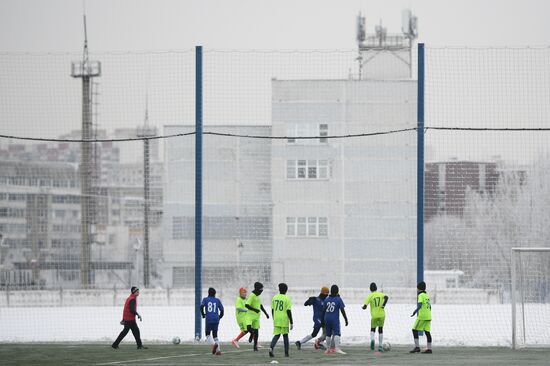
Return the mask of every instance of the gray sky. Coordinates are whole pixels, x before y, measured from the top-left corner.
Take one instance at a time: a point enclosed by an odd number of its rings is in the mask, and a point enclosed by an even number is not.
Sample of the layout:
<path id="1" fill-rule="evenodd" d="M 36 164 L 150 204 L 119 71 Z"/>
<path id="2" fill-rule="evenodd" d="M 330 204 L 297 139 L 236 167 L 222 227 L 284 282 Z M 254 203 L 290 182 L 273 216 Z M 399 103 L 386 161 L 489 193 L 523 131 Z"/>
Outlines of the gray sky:
<path id="1" fill-rule="evenodd" d="M 148 92 L 151 124 L 159 126 L 193 121 L 193 65 L 193 53 L 119 55 L 115 52 L 166 50 L 192 50 L 197 45 L 203 45 L 206 50 L 314 50 L 349 50 L 333 56 L 312 54 L 292 55 L 292 59 L 283 54 L 212 53 L 206 59 L 206 67 L 216 71 L 205 76 L 206 88 L 219 94 L 206 95 L 205 123 L 216 123 L 220 116 L 230 122 L 267 124 L 270 118 L 269 78 L 309 78 L 334 69 L 340 74 L 331 77 L 345 78 L 355 56 L 355 17 L 360 10 L 366 15 L 367 32 L 371 33 L 381 18 L 390 33 L 400 33 L 402 9 L 410 7 L 419 20 L 419 40 L 429 47 L 448 46 L 546 46 L 550 44 L 550 0 L 396 0 L 392 1 L 330 0 L 180 0 L 87 0 L 85 4 L 87 16 L 90 52 L 100 52 L 104 72 L 99 80 L 99 107 L 96 121 L 101 128 L 134 127 L 143 121 L 145 96 Z M 24 136 L 54 137 L 80 127 L 80 83 L 69 76 L 69 64 L 82 52 L 84 2 L 77 0 L 0 0 L 0 50 L 4 72 L 0 77 L 0 133 Z M 503 127 L 542 127 L 550 118 L 550 107 L 545 99 L 549 89 L 548 50 L 533 52 L 522 58 L 522 51 L 488 50 L 489 64 L 481 55 L 471 58 L 472 53 L 452 51 L 431 52 L 429 58 L 432 75 L 438 70 L 438 87 L 427 90 L 433 98 L 427 101 L 427 117 L 432 117 L 432 125 Z M 441 157 L 458 156 L 474 135 L 447 136 L 431 131 L 428 145 L 435 147 L 437 141 L 444 141 L 445 149 Z M 494 141 L 486 142 L 485 135 L 477 140 L 476 146 L 490 146 L 480 154 L 487 158 L 506 150 L 511 158 L 528 160 L 537 155 L 538 147 L 529 153 L 500 146 L 501 137 L 494 134 Z M 511 143 L 521 146 L 534 145 L 530 134 L 519 141 L 508 133 Z M 20 52 L 57 53 L 49 57 L 11 56 Z M 447 80 L 446 67 L 460 72 Z M 477 82 L 470 94 L 472 81 Z M 538 137 L 547 142 L 546 134 Z"/>
<path id="2" fill-rule="evenodd" d="M 104 51 L 186 49 L 199 44 L 209 48 L 226 49 L 355 49 L 354 31 L 356 14 L 360 9 L 367 15 L 367 28 L 369 32 L 381 18 L 391 31 L 399 31 L 402 9 L 409 6 L 419 18 L 420 40 L 431 45 L 489 46 L 520 45 L 547 45 L 550 38 L 550 2 L 545 0 L 387 0 L 383 1 L 339 0 L 95 0 L 87 0 L 86 7 L 91 50 Z M 0 51 L 80 51 L 82 44 L 82 26 L 83 0 L 1 0 L 0 5 Z"/>

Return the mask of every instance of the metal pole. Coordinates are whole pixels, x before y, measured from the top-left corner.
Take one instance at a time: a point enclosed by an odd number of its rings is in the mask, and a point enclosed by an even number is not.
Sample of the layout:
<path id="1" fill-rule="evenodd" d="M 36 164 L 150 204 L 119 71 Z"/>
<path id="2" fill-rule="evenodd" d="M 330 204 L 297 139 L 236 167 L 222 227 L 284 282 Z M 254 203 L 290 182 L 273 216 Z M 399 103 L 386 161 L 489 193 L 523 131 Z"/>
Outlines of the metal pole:
<path id="1" fill-rule="evenodd" d="M 516 295 L 515 297 L 516 291 L 516 287 L 515 283 L 516 277 L 516 265 L 515 260 L 516 262 L 514 250 L 513 248 L 511 251 L 511 292 L 512 314 L 512 349 L 515 350 L 516 348 Z"/>
<path id="2" fill-rule="evenodd" d="M 425 77 L 424 43 L 418 43 L 418 70 L 417 93 L 417 282 L 423 281 L 424 275 L 424 81 Z"/>
<path id="3" fill-rule="evenodd" d="M 149 141 L 147 138 L 143 140 L 144 144 L 144 249 L 143 254 L 144 278 L 143 282 L 145 288 L 149 287 L 150 274 L 149 269 L 150 269 L 149 252 L 149 220 L 150 204 L 149 200 L 150 194 L 150 152 Z"/>
<path id="4" fill-rule="evenodd" d="M 81 195 L 81 276 L 81 284 L 84 289 L 90 285 L 90 257 L 91 253 L 90 249 L 91 219 L 91 174 L 92 150 L 91 135 L 92 131 L 90 89 L 90 76 L 82 76 L 82 131 L 81 156 L 80 173 Z"/>
<path id="5" fill-rule="evenodd" d="M 202 285 L 202 280 L 201 276 L 202 272 L 202 111 L 202 46 L 196 46 L 195 94 L 195 121 L 196 125 L 195 129 L 195 339 L 200 341 L 201 335 L 201 318 L 200 309 Z"/>
<path id="6" fill-rule="evenodd" d="M 521 252 L 518 252 L 519 276 L 519 281 L 520 293 L 521 301 L 522 323 L 522 327 L 523 345 L 527 344 L 526 343 L 525 324 L 525 304 L 524 285 L 523 281 L 524 275 L 522 264 L 522 259 Z"/>

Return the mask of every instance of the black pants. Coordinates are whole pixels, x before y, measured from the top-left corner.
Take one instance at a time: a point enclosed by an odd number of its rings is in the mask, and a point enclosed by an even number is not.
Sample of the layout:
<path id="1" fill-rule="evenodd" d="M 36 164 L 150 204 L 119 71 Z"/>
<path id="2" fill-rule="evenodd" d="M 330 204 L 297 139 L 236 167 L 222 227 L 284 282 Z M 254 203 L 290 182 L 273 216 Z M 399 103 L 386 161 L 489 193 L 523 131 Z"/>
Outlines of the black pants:
<path id="1" fill-rule="evenodd" d="M 142 342 L 140 336 L 140 331 L 135 321 L 124 321 L 124 328 L 120 333 L 118 337 L 113 344 L 113 346 L 118 346 L 120 343 L 128 333 L 130 329 L 136 341 L 138 347 L 142 346 Z"/>

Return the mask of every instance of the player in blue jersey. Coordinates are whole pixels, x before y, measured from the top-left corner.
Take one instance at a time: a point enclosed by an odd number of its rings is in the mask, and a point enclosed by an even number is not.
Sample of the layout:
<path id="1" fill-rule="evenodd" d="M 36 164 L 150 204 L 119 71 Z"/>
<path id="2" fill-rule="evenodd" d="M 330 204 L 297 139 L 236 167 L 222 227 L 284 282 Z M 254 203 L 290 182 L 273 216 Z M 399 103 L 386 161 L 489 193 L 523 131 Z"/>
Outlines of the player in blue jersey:
<path id="1" fill-rule="evenodd" d="M 324 305 L 324 301 L 327 297 L 329 293 L 328 287 L 322 287 L 320 294 L 316 298 L 315 296 L 309 297 L 307 301 L 304 304 L 304 306 L 312 306 L 313 310 L 313 332 L 305 337 L 301 340 L 295 342 L 296 345 L 299 351 L 302 345 L 312 339 L 315 338 L 321 329 L 323 330 L 322 335 L 315 343 L 315 348 L 317 349 L 321 348 L 322 349 L 326 348 L 321 343 L 326 339 L 326 335 L 325 330 L 324 321 L 321 316 L 321 314 Z"/>
<path id="2" fill-rule="evenodd" d="M 220 300 L 215 297 L 217 291 L 213 288 L 208 288 L 208 297 L 203 298 L 201 303 L 200 310 L 203 319 L 205 319 L 205 332 L 207 341 L 212 345 L 212 353 L 216 355 L 221 355 L 221 350 L 218 339 L 218 328 L 220 319 L 224 316 L 224 308 Z"/>
<path id="3" fill-rule="evenodd" d="M 324 352 L 327 354 L 334 353 L 347 354 L 340 349 L 340 337 L 341 337 L 339 316 L 341 311 L 345 321 L 345 326 L 348 326 L 348 320 L 344 309 L 345 305 L 339 294 L 339 289 L 337 285 L 331 285 L 330 294 L 325 300 L 322 313 L 325 323 L 327 337 L 330 339 L 330 348 Z"/>

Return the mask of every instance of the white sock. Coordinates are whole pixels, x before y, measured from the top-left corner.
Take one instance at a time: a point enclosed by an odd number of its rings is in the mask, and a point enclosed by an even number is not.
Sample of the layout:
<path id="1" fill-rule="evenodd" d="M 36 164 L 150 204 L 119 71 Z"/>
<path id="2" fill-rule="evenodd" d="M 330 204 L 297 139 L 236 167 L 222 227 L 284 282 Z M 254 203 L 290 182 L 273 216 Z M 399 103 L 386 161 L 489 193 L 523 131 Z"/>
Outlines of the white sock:
<path id="1" fill-rule="evenodd" d="M 214 341 L 211 335 L 208 335 L 207 337 L 207 341 L 210 345 L 214 345 L 215 342 Z"/>
<path id="2" fill-rule="evenodd" d="M 383 333 L 379 333 L 379 347 L 382 348 L 383 346 Z"/>
<path id="3" fill-rule="evenodd" d="M 417 338 L 414 339 L 415 347 L 419 348 L 419 339 Z"/>
<path id="4" fill-rule="evenodd" d="M 374 341 L 375 336 L 375 332 L 371 331 L 370 333 L 370 337 L 371 341 Z"/>
<path id="5" fill-rule="evenodd" d="M 221 351 L 221 348 L 217 337 L 215 338 L 214 339 L 215 344 L 217 344 L 217 350 L 220 351 Z"/>
<path id="6" fill-rule="evenodd" d="M 432 348 L 432 344 L 431 343 L 427 343 L 427 348 L 431 350 Z"/>
<path id="7" fill-rule="evenodd" d="M 335 348 L 335 336 L 331 336 L 330 341 L 330 348 Z"/>
<path id="8" fill-rule="evenodd" d="M 340 349 L 340 336 L 334 336 L 334 341 L 335 347 L 336 349 Z"/>
<path id="9" fill-rule="evenodd" d="M 307 335 L 307 336 L 303 338 L 300 342 L 302 344 L 306 343 L 307 342 L 313 338 L 311 335 Z"/>

